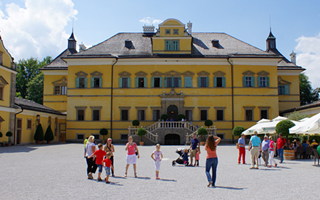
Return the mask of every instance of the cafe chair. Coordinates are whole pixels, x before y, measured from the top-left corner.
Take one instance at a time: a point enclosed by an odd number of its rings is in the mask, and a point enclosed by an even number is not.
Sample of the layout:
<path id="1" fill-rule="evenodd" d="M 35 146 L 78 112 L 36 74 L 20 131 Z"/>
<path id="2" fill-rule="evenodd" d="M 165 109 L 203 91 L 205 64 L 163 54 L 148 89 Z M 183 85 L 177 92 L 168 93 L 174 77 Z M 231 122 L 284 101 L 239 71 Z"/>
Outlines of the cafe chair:
<path id="1" fill-rule="evenodd" d="M 316 165 L 316 160 L 318 160 L 318 166 L 319 164 L 319 155 L 316 149 L 313 149 L 314 157 L 314 165 Z"/>

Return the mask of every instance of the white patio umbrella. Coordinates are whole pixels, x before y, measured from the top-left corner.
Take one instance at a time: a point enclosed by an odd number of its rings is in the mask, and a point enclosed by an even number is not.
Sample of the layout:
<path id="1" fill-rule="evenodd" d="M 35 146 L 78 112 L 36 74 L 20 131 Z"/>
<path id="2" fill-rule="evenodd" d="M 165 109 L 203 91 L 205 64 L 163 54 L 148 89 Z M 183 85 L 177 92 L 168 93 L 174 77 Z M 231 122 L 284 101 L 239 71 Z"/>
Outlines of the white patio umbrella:
<path id="1" fill-rule="evenodd" d="M 256 123 L 258 124 L 256 124 L 243 132 L 242 133 L 246 135 L 251 135 L 255 132 L 253 131 L 257 131 L 259 133 L 261 131 L 261 127 L 262 127 L 264 123 L 268 123 L 271 121 L 268 119 L 261 119 L 261 120 Z"/>
<path id="2" fill-rule="evenodd" d="M 320 120 L 320 113 L 316 114 L 318 115 L 315 115 L 308 119 L 301 122 L 297 125 L 289 129 L 290 134 L 320 134 L 320 124 L 319 126 Z"/>

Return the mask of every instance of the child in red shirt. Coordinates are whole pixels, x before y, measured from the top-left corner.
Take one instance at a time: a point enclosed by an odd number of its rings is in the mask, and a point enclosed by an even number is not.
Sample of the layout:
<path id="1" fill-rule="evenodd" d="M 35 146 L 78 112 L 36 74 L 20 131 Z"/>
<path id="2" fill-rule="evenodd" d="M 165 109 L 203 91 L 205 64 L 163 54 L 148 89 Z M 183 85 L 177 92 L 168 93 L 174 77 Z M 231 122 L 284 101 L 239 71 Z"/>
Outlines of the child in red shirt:
<path id="1" fill-rule="evenodd" d="M 110 153 L 112 152 L 108 152 L 106 155 L 106 157 L 103 161 L 103 166 L 105 167 L 106 175 L 106 179 L 105 177 L 106 184 L 107 184 L 111 183 L 107 180 L 109 180 L 110 172 L 110 168 L 113 169 L 113 167 L 112 167 L 110 158 L 112 154 Z"/>
<path id="2" fill-rule="evenodd" d="M 199 164 L 200 154 L 201 153 L 199 147 L 197 147 L 196 152 L 196 156 L 195 157 L 196 161 L 194 166 L 198 166 L 199 168 Z"/>
<path id="3" fill-rule="evenodd" d="M 98 181 L 102 181 L 101 176 L 103 164 L 102 163 L 103 159 L 106 154 L 107 153 L 103 150 L 103 146 L 100 142 L 98 145 L 98 148 L 100 149 L 97 150 L 90 156 L 88 158 L 94 157 L 95 156 L 96 163 L 98 167 L 99 171 L 98 176 Z"/>

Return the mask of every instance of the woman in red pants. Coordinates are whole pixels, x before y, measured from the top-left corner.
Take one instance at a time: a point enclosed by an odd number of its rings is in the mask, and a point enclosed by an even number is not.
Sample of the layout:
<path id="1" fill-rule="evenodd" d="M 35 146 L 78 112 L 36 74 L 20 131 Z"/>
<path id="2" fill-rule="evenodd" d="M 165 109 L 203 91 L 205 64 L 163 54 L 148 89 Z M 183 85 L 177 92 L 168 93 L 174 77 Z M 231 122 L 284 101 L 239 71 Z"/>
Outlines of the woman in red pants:
<path id="1" fill-rule="evenodd" d="M 243 134 L 241 134 L 241 136 L 238 140 L 239 149 L 239 153 L 238 164 L 240 164 L 241 158 L 242 155 L 242 160 L 244 165 L 245 163 L 245 135 Z"/>

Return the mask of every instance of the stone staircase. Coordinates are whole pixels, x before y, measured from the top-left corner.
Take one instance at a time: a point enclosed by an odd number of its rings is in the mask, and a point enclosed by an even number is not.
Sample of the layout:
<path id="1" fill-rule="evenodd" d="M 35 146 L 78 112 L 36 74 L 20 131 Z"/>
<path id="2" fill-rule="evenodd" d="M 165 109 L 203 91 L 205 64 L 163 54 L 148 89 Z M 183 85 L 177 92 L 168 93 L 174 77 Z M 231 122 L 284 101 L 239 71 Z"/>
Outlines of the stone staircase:
<path id="1" fill-rule="evenodd" d="M 147 134 L 143 137 L 146 144 L 155 144 L 160 143 L 164 144 L 165 140 L 165 136 L 168 134 L 175 134 L 179 135 L 181 139 L 182 139 L 180 143 L 183 144 L 189 144 L 193 133 L 197 133 L 197 127 L 193 125 L 189 122 L 183 121 L 158 121 L 148 127 L 142 127 L 147 130 Z M 128 136 L 134 136 L 134 138 L 136 138 L 137 128 L 129 126 L 128 130 L 129 132 Z M 212 133 L 210 134 L 214 134 L 216 133 L 216 129 L 214 126 L 213 128 L 206 129 Z"/>

